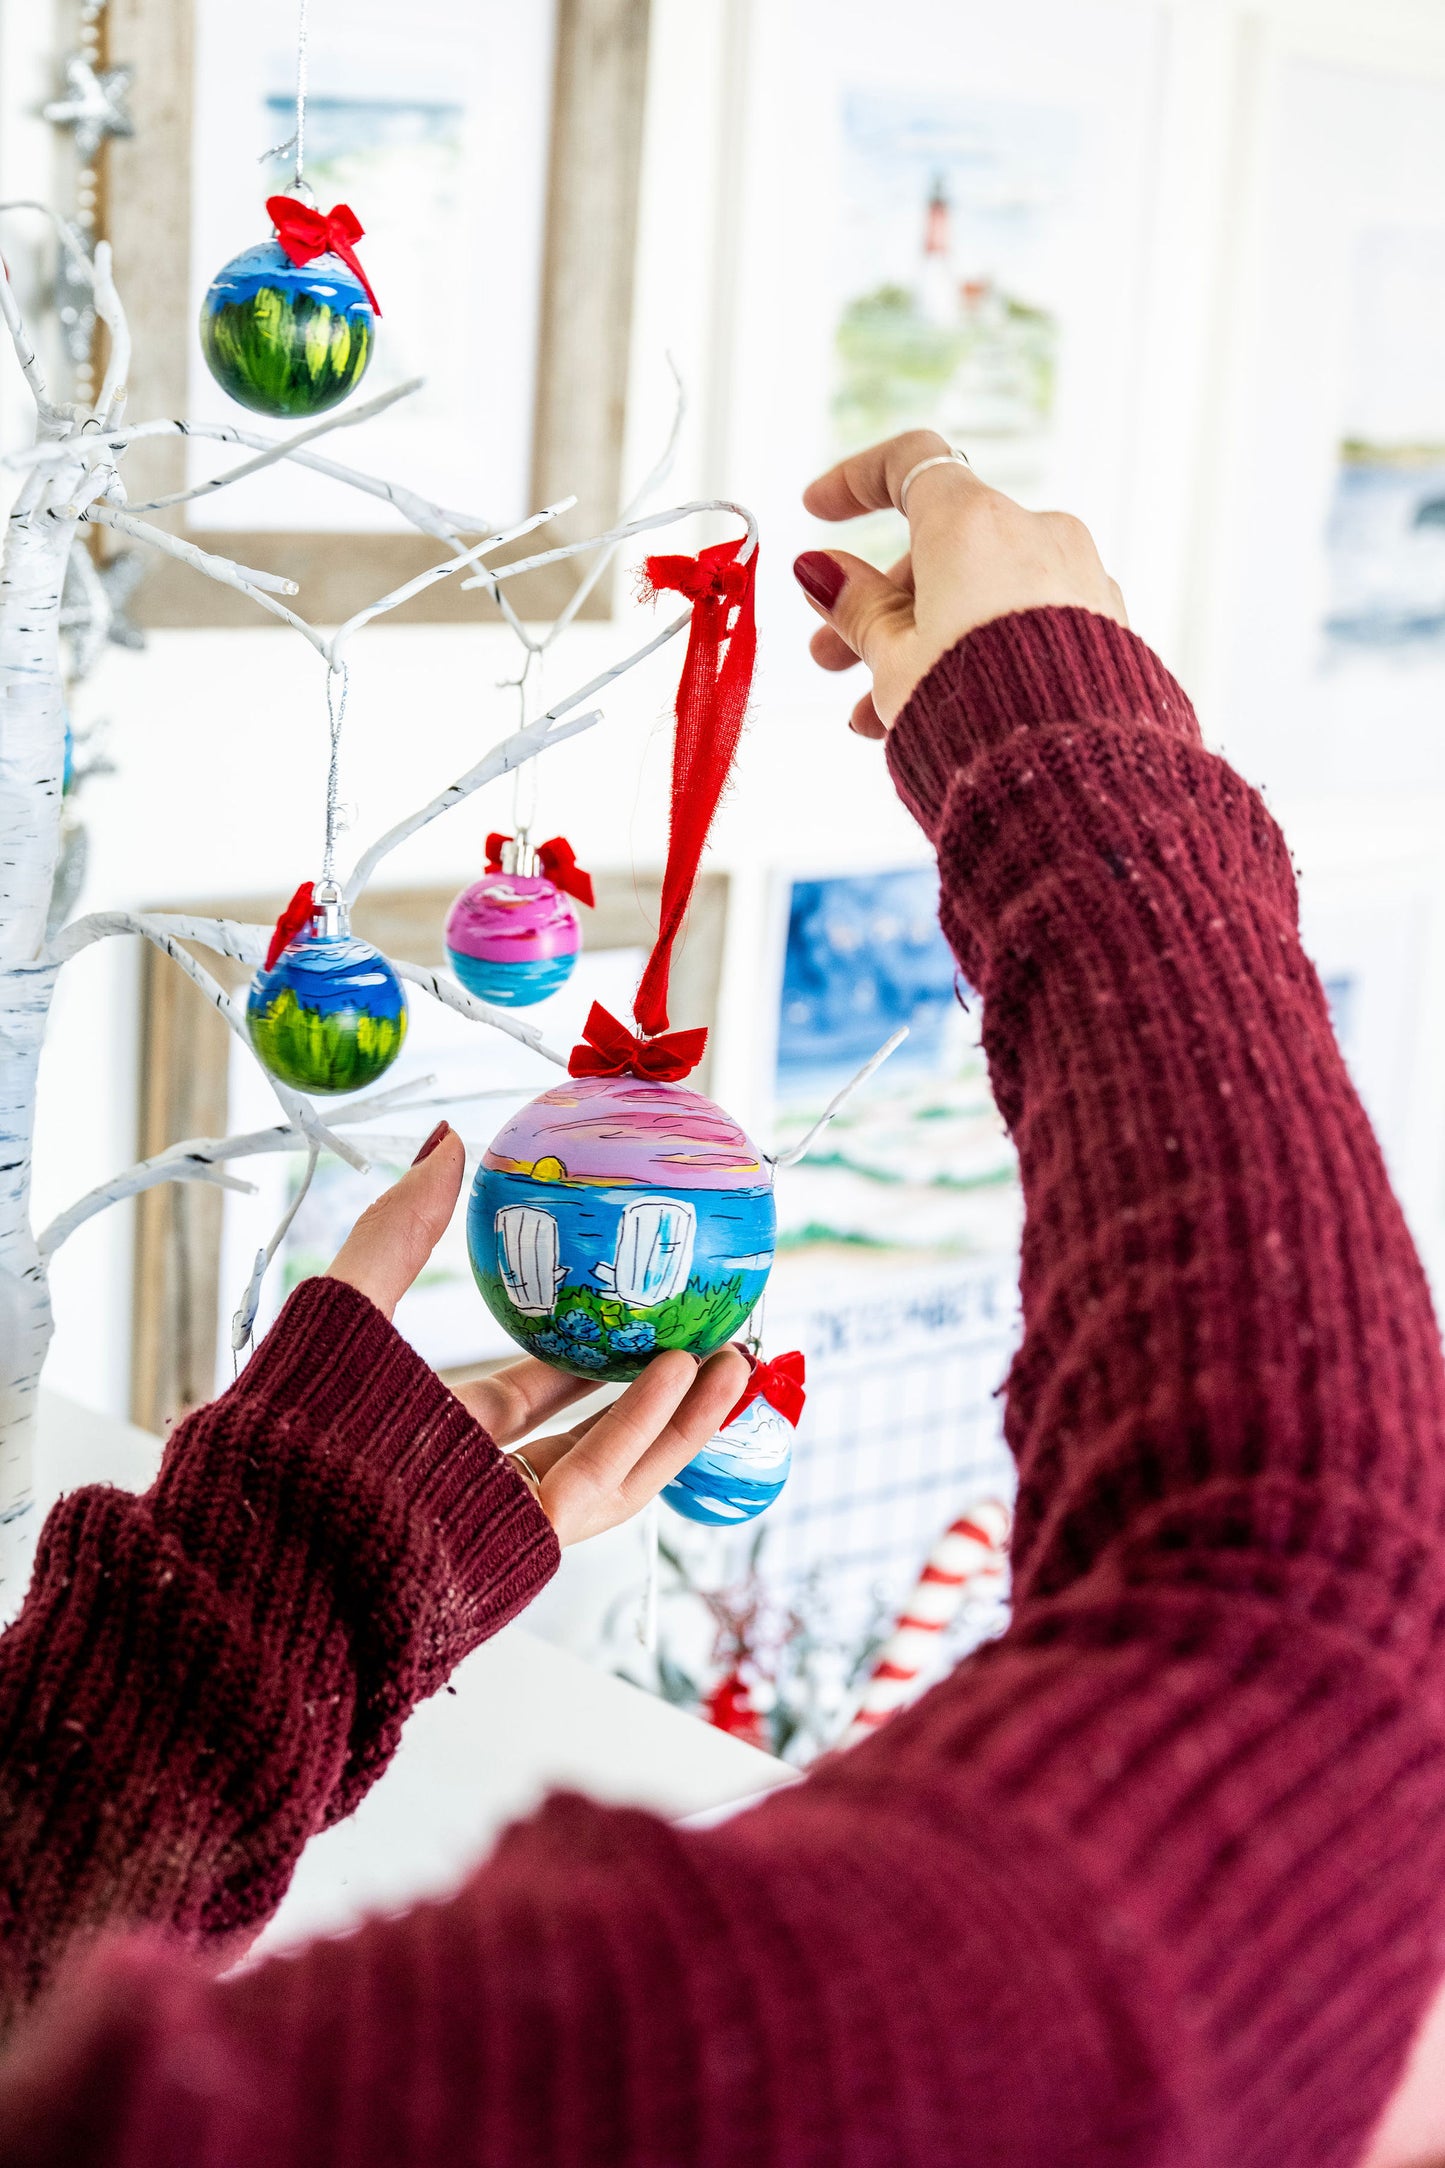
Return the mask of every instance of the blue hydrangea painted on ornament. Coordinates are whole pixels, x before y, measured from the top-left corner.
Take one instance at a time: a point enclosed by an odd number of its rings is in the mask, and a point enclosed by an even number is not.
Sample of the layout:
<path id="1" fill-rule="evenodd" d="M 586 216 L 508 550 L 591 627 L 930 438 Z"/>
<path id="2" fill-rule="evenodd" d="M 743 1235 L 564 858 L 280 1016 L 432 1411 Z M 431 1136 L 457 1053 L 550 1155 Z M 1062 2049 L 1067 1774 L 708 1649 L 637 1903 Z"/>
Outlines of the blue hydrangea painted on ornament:
<path id="1" fill-rule="evenodd" d="M 524 1349 L 578 1375 L 628 1381 L 661 1349 L 680 1348 L 705 1357 L 737 1334 L 762 1292 L 774 1257 L 776 1226 L 770 1172 L 739 1126 L 713 1102 L 679 1084 L 635 1077 L 569 1077 L 519 1112 L 498 1134 L 477 1171 L 468 1209 L 468 1245 L 474 1274 L 489 1308 Z"/>
<path id="2" fill-rule="evenodd" d="M 795 1429 L 804 1403 L 802 1354 L 794 1352 L 757 1367 L 747 1390 L 725 1425 L 661 1493 L 664 1502 L 682 1517 L 707 1526 L 734 1526 L 755 1519 L 780 1496 L 791 1470 Z"/>

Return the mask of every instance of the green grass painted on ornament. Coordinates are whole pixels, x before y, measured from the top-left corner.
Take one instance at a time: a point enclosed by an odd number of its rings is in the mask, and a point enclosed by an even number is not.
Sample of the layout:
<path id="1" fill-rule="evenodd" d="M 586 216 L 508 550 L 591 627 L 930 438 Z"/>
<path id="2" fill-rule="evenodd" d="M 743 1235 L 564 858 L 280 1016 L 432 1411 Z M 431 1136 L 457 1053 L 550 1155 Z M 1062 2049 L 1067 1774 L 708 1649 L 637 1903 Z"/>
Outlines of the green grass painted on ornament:
<path id="1" fill-rule="evenodd" d="M 546 1316 L 526 1316 L 512 1304 L 500 1275 L 478 1267 L 474 1259 L 473 1270 L 480 1292 L 497 1321 L 524 1350 L 553 1365 L 602 1381 L 622 1382 L 637 1377 L 660 1351 L 682 1348 L 704 1359 L 738 1335 L 756 1304 L 757 1290 L 741 1272 L 706 1286 L 693 1277 L 677 1295 L 648 1308 L 637 1308 L 587 1287 L 563 1287 L 553 1312 Z M 563 1321 L 574 1311 L 594 1320 L 600 1330 L 596 1339 L 571 1341 Z M 637 1337 L 638 1327 L 650 1328 L 652 1336 L 641 1348 L 617 1347 L 616 1336 Z"/>
<path id="2" fill-rule="evenodd" d="M 199 326 L 203 352 L 211 372 L 227 393 L 247 408 L 277 417 L 303 417 L 325 412 L 345 399 L 365 373 L 374 347 L 375 320 L 361 285 L 337 258 L 326 256 L 298 271 L 274 241 L 245 252 L 216 276 L 203 304 Z"/>
<path id="3" fill-rule="evenodd" d="M 349 1009 L 320 1010 L 303 1007 L 288 987 L 267 1004 L 249 1009 L 247 1020 L 252 1044 L 270 1072 L 301 1091 L 350 1092 L 371 1083 L 395 1061 L 405 1039 L 408 1019 L 405 1006 L 396 1017 L 365 1015 Z"/>

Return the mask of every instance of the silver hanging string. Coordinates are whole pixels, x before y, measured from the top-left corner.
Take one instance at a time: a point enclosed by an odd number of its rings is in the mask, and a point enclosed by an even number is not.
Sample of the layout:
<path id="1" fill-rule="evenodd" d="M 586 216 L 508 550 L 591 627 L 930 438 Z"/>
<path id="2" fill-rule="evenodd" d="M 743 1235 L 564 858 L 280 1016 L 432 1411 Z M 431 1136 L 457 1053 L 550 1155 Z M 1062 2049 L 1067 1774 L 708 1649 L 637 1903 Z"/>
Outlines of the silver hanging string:
<path id="1" fill-rule="evenodd" d="M 538 797 L 537 762 L 528 762 L 514 769 L 512 817 L 513 833 L 519 839 L 529 836 L 536 817 Z M 528 653 L 520 678 L 516 681 L 520 707 L 519 728 L 524 729 L 543 712 L 544 665 L 541 649 L 532 647 Z"/>
<path id="2" fill-rule="evenodd" d="M 330 752 L 327 783 L 325 837 L 321 883 L 335 887 L 335 845 L 338 822 L 339 752 L 348 694 L 348 671 L 346 663 L 331 665 L 327 679 L 327 693 L 330 733 Z"/>
<path id="3" fill-rule="evenodd" d="M 305 114 L 308 84 L 308 0 L 300 0 L 297 43 L 296 124 L 292 137 L 264 152 L 258 162 L 265 163 L 284 156 L 294 149 L 295 157 L 292 191 L 299 194 L 304 186 L 304 160 Z"/>
<path id="4" fill-rule="evenodd" d="M 299 191 L 304 184 L 305 118 L 308 66 L 308 0 L 300 0 L 298 31 L 295 151 L 295 164 L 293 186 Z"/>

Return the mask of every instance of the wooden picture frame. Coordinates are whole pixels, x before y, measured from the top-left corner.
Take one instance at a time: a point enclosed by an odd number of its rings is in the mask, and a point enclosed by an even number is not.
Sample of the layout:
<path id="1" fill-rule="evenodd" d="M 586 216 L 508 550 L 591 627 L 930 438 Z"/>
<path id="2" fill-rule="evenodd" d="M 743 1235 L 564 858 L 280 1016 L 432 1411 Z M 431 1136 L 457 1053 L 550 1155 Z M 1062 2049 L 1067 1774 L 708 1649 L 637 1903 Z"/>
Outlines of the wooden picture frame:
<path id="1" fill-rule="evenodd" d="M 604 531 L 619 510 L 651 0 L 558 0 L 531 474 L 533 504 L 576 493 L 578 505 L 548 531 L 558 541 Z M 105 20 L 107 61 L 133 67 L 134 136 L 110 143 L 103 210 L 119 284 L 128 297 L 135 354 L 129 385 L 132 414 L 184 415 L 195 327 L 191 320 L 190 208 L 195 41 L 194 0 L 110 0 Z M 299 581 L 304 611 L 313 622 L 333 624 L 448 555 L 444 545 L 421 534 L 206 530 L 192 537 L 208 550 Z M 131 613 L 146 627 L 250 626 L 271 623 L 245 596 L 195 576 L 171 559 L 151 563 Z M 186 441 L 172 437 L 134 448 L 126 474 L 134 498 L 159 496 L 186 486 Z M 496 613 L 487 599 L 441 580 L 393 614 L 398 622 L 480 620 Z M 565 562 L 526 576 L 510 597 L 525 617 L 550 619 L 564 607 L 581 574 Z M 587 599 L 582 615 L 611 616 L 612 583 L 604 579 Z M 152 516 L 178 534 L 187 534 L 184 506 Z"/>
<path id="2" fill-rule="evenodd" d="M 131 1416 L 143 1428 L 156 1432 L 214 1396 L 221 1303 L 220 1270 L 224 1193 L 203 1183 L 168 1183 L 137 1198 L 132 1328 Z M 143 949 L 141 1014 L 139 1158 L 148 1158 L 183 1137 L 227 1134 L 233 1033 L 169 960 L 147 944 Z M 685 1024 L 711 1024 L 716 1016 L 723 965 L 729 886 L 727 874 L 707 873 L 696 882 L 685 941 L 675 957 L 671 986 L 672 1013 Z M 429 967 L 446 967 L 442 930 L 455 886 L 368 892 L 352 914 L 356 931 L 386 951 Z M 589 952 L 651 948 L 660 909 L 661 874 L 616 873 L 595 875 L 596 907 L 586 914 L 584 936 Z M 190 913 L 264 924 L 275 920 L 286 899 L 278 894 L 180 905 Z M 234 993 L 251 976 L 245 966 L 206 951 L 203 962 Z M 692 1085 L 707 1092 L 710 1056 L 705 1057 Z"/>

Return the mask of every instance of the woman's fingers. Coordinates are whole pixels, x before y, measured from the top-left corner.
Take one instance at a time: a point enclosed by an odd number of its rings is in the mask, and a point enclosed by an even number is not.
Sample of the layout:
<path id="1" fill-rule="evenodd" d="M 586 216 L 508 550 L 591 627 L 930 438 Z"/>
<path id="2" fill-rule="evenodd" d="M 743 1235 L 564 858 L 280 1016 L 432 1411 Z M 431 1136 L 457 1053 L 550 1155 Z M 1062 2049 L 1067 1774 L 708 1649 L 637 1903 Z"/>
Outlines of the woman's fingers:
<path id="1" fill-rule="evenodd" d="M 914 611 L 913 595 L 866 561 L 844 552 L 808 551 L 799 556 L 794 565 L 795 576 L 810 601 L 849 649 L 877 672 L 888 642 L 912 631 Z"/>
<path id="2" fill-rule="evenodd" d="M 746 1358 L 735 1349 L 725 1347 L 699 1368 L 693 1357 L 674 1350 L 658 1356 L 613 1404 L 576 1434 L 545 1440 L 527 1449 L 527 1456 L 541 1478 L 541 1502 L 563 1546 L 605 1531 L 635 1514 L 695 1455 L 720 1426 L 744 1390 L 749 1372 Z"/>
<path id="3" fill-rule="evenodd" d="M 819 666 L 834 673 L 856 667 L 859 657 L 839 633 L 834 631 L 830 625 L 824 624 L 812 636 L 809 644 L 811 657 Z M 904 593 L 912 594 L 914 586 L 911 553 L 906 553 L 886 569 L 885 577 Z"/>
<path id="4" fill-rule="evenodd" d="M 388 1317 L 426 1264 L 455 1207 L 465 1168 L 465 1153 L 459 1136 L 442 1122 L 428 1139 L 409 1171 L 362 1214 L 330 1268 L 330 1276 L 347 1282 L 369 1297 Z"/>
<path id="5" fill-rule="evenodd" d="M 881 740 L 887 736 L 887 727 L 879 716 L 872 694 L 865 694 L 856 704 L 850 718 L 850 729 L 856 734 L 868 739 Z"/>
<path id="6" fill-rule="evenodd" d="M 459 1386 L 455 1393 L 497 1444 L 506 1446 L 597 1389 L 596 1381 L 574 1376 L 532 1358 L 523 1358 L 498 1369 L 485 1378 Z"/>
<path id="7" fill-rule="evenodd" d="M 851 455 L 807 486 L 803 498 L 804 508 L 815 517 L 832 521 L 848 520 L 890 506 L 900 510 L 902 485 L 912 468 L 925 459 L 949 453 L 947 441 L 935 431 L 916 429 Z"/>

